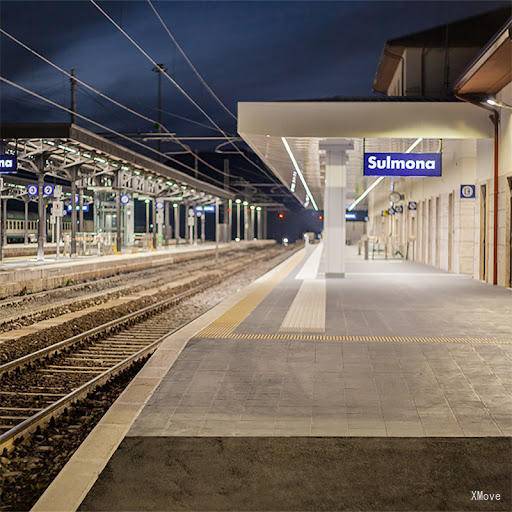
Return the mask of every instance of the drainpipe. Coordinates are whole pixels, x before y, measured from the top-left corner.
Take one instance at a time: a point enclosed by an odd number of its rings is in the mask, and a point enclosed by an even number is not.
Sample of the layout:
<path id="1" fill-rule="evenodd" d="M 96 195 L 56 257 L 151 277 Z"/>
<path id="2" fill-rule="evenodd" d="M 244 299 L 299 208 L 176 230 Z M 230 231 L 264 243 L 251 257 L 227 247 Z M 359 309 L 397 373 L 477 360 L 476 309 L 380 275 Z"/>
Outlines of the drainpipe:
<path id="1" fill-rule="evenodd" d="M 498 285 L 498 221 L 499 199 L 499 130 L 500 116 L 499 111 L 473 99 L 464 96 L 460 96 L 455 93 L 455 97 L 463 101 L 468 102 L 486 110 L 491 112 L 490 119 L 494 127 L 494 148 L 493 197 L 494 208 L 493 209 L 493 285 Z"/>

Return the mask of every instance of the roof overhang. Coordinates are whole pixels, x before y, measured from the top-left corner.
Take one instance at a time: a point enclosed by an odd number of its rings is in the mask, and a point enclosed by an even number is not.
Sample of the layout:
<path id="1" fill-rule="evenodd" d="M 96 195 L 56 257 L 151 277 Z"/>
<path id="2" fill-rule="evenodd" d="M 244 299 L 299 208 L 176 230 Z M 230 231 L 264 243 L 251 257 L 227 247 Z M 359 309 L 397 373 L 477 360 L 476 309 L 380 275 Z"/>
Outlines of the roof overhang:
<path id="1" fill-rule="evenodd" d="M 217 197 L 225 199 L 234 199 L 234 194 L 201 180 L 195 178 L 116 143 L 74 124 L 64 123 L 38 123 L 34 124 L 8 124 L 0 125 L 0 138 L 5 141 L 44 140 L 58 140 L 68 142 L 79 151 L 92 151 L 95 155 L 102 156 L 112 162 L 117 162 L 121 165 L 126 166 L 165 180 L 171 180 L 195 190 Z M 95 165 L 94 161 L 83 165 Z"/>
<path id="2" fill-rule="evenodd" d="M 493 128 L 486 110 L 465 102 L 405 101 L 377 101 L 373 98 L 365 101 L 244 102 L 238 104 L 238 132 L 261 159 L 304 206 L 312 205 L 311 196 L 321 210 L 323 202 L 324 167 L 322 143 L 336 139 L 353 139 L 352 148 L 349 152 L 349 163 L 347 169 L 347 200 L 352 200 L 365 183 L 361 170 L 362 140 L 373 151 L 405 151 L 418 137 L 423 140 L 420 151 L 437 151 L 440 139 L 485 139 L 493 137 Z M 303 185 L 304 181 L 309 191 Z"/>
<path id="3" fill-rule="evenodd" d="M 381 93 L 386 94 L 389 88 L 398 67 L 403 58 L 403 54 L 405 49 L 403 46 L 391 46 L 386 44 L 381 55 L 378 65 L 373 84 L 373 90 Z"/>
<path id="4" fill-rule="evenodd" d="M 488 112 L 474 105 L 464 102 L 379 102 L 371 101 L 342 102 L 242 102 L 238 104 L 238 131 L 243 138 L 247 134 L 254 134 L 287 137 L 354 138 L 441 138 L 470 139 L 493 138 L 492 126 L 488 118 Z"/>
<path id="5" fill-rule="evenodd" d="M 512 81 L 512 21 L 509 21 L 507 24 L 479 54 L 470 64 L 456 83 L 454 88 L 459 95 L 474 94 L 483 94 L 494 95 Z"/>

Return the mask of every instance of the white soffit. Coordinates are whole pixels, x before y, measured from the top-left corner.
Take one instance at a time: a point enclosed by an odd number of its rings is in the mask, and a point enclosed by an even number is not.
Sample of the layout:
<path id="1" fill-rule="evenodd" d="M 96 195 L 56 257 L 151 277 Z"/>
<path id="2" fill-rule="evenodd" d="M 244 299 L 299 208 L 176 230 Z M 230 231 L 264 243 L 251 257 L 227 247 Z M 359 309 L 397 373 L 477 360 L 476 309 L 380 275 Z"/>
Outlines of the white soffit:
<path id="1" fill-rule="evenodd" d="M 238 102 L 238 132 L 244 139 L 251 135 L 267 135 L 280 137 L 351 138 L 436 138 L 475 139 L 492 138 L 493 130 L 488 111 L 475 105 L 464 102 L 359 101 L 353 102 L 347 101 L 327 102 Z"/>

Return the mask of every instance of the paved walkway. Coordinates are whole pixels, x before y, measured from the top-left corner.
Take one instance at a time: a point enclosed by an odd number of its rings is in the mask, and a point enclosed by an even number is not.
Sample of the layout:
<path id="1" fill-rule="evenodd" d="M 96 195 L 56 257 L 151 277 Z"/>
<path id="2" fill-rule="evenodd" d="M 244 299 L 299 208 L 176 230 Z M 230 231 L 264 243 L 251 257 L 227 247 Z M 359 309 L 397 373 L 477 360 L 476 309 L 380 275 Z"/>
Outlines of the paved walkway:
<path id="1" fill-rule="evenodd" d="M 438 272 L 429 267 L 398 262 L 348 261 L 348 278 L 325 281 L 320 273 L 313 279 L 299 279 L 309 262 L 307 257 L 304 266 L 300 264 L 261 300 L 256 290 L 250 304 L 254 308 L 249 312 L 242 302 L 230 312 L 234 319 L 232 325 L 222 317 L 191 340 L 135 423 L 129 435 L 239 435 L 442 436 L 512 435 L 512 293 L 508 290 L 494 288 L 465 277 Z M 376 267 L 387 271 L 378 274 Z"/>
<path id="2" fill-rule="evenodd" d="M 392 471 L 404 472 L 401 493 L 408 493 L 416 483 L 415 476 L 426 465 L 424 496 L 430 496 L 422 506 L 435 511 L 434 497 L 446 495 L 438 485 L 454 485 L 453 510 L 471 510 L 465 486 L 492 484 L 498 493 L 511 469 L 500 461 L 497 469 L 486 463 L 490 453 L 495 462 L 504 452 L 504 437 L 512 435 L 512 290 L 488 286 L 468 277 L 441 272 L 427 266 L 397 261 L 364 261 L 350 248 L 346 280 L 323 280 L 321 250 L 314 246 L 294 256 L 166 341 L 102 421 L 34 510 L 45 510 L 49 503 L 58 503 L 72 485 L 76 505 L 81 502 L 110 458 L 110 462 L 81 506 L 81 510 L 162 510 L 162 503 L 173 503 L 179 510 L 195 510 L 187 497 L 204 496 L 195 506 L 205 509 L 209 494 L 198 487 L 187 496 L 180 492 L 182 472 L 202 478 L 208 452 L 214 473 L 216 464 L 230 467 L 228 488 L 251 485 L 250 467 L 239 482 L 229 478 L 243 467 L 248 451 L 255 450 L 254 469 L 265 475 L 265 466 L 284 487 L 283 478 L 300 479 L 301 469 L 288 476 L 276 437 L 296 438 L 291 444 L 298 453 L 314 452 L 313 468 L 321 465 L 339 452 L 339 478 L 347 478 L 354 457 L 361 456 L 364 476 L 384 458 L 390 465 L 380 468 L 384 481 Z M 293 494 L 280 496 L 280 483 L 271 494 L 283 510 L 294 510 Z M 455 464 L 461 464 L 460 481 L 432 478 L 432 470 L 450 473 Z M 257 499 L 267 487 L 262 480 L 247 499 L 263 510 L 275 510 Z M 245 510 L 230 507 L 229 493 L 211 489 L 220 501 L 217 510 Z M 384 490 L 377 509 L 413 510 L 387 503 Z M 80 494 L 76 488 L 77 474 L 93 480 Z M 126 490 L 140 484 L 150 487 L 139 496 Z M 352 452 L 350 438 L 368 439 Z M 317 498 L 303 510 L 322 510 Z M 336 497 L 340 490 L 325 480 L 310 486 L 332 485 Z M 373 510 L 355 499 L 355 510 Z M 152 459 L 161 452 L 165 468 Z M 235 445 L 229 439 L 250 438 Z M 469 444 L 467 438 L 483 438 Z"/>

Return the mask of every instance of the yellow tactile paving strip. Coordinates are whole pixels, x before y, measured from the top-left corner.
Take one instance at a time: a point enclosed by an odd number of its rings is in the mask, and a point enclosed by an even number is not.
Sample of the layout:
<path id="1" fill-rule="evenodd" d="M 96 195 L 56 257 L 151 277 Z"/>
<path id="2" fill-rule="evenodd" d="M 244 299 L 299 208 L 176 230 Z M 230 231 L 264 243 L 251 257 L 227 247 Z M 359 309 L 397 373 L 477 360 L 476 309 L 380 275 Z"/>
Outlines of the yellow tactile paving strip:
<path id="1" fill-rule="evenodd" d="M 311 333 L 311 328 L 296 329 L 300 332 L 282 332 L 283 330 L 274 333 L 236 332 L 237 327 L 245 320 L 264 299 L 303 259 L 303 251 L 299 251 L 272 273 L 266 275 L 264 279 L 258 282 L 252 291 L 215 321 L 196 334 L 195 338 L 219 339 L 241 341 L 280 341 L 333 342 L 366 343 L 370 342 L 393 343 L 423 343 L 444 344 L 448 343 L 465 344 L 512 344 L 512 337 L 444 336 L 356 335 L 333 335 L 318 333 Z"/>
<path id="2" fill-rule="evenodd" d="M 453 343 L 476 344 L 512 344 L 512 339 L 501 339 L 493 337 L 457 337 L 451 336 L 443 337 L 439 336 L 435 337 L 419 336 L 382 336 L 360 335 L 332 335 L 297 333 L 244 333 L 234 332 L 226 328 L 223 330 L 219 329 L 214 333 L 204 337 L 215 339 L 265 341 L 300 341 L 323 342 L 360 342 L 364 343 L 371 342 L 404 343 Z"/>
<path id="3" fill-rule="evenodd" d="M 221 337 L 234 331 L 252 312 L 264 299 L 303 259 L 304 252 L 302 249 L 288 259 L 283 265 L 278 267 L 269 275 L 263 280 L 257 282 L 257 286 L 249 294 L 197 335 L 197 337 Z"/>

